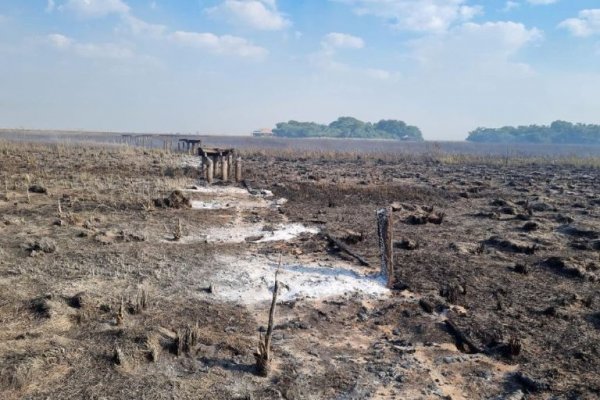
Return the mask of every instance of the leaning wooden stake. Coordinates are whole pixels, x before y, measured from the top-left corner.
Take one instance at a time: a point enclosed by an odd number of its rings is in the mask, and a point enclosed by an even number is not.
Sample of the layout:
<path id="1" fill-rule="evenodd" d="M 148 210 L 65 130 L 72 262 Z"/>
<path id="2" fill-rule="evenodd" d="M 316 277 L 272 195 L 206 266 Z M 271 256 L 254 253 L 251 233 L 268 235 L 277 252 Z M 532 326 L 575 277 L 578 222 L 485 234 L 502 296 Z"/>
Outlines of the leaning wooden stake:
<path id="1" fill-rule="evenodd" d="M 328 240 L 335 245 L 341 250 L 345 252 L 356 259 L 361 265 L 365 266 L 369 266 L 369 263 L 362 257 L 353 251 L 351 249 L 329 233 L 324 231 L 324 235 L 327 239 Z"/>
<path id="2" fill-rule="evenodd" d="M 378 233 L 379 242 L 381 257 L 381 275 L 385 278 L 387 287 L 392 288 L 394 284 L 393 250 L 393 234 L 392 209 L 389 207 L 377 211 Z"/>
<path id="3" fill-rule="evenodd" d="M 270 352 L 271 340 L 274 323 L 274 315 L 278 291 L 278 279 L 277 281 L 278 269 L 275 274 L 275 280 L 272 301 L 269 313 L 269 317 L 267 330 L 263 341 L 262 334 L 259 333 L 259 345 L 258 352 L 254 354 L 256 361 L 256 366 L 258 375 L 265 377 L 269 375 L 271 356 Z"/>

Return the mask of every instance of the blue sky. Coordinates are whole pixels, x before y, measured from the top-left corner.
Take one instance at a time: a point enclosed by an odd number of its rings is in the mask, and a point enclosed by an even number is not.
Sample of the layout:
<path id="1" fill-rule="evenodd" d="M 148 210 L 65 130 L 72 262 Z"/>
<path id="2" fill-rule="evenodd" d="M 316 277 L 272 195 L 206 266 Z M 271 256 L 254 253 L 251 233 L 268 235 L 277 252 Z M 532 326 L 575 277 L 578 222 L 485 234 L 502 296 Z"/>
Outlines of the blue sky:
<path id="1" fill-rule="evenodd" d="M 421 127 L 426 138 L 434 140 L 462 140 L 474 127 L 545 123 L 558 119 L 600 124 L 600 0 L 260 0 L 191 0 L 187 1 L 145 0 L 0 0 L 0 127 L 15 127 L 160 132 L 197 132 L 211 134 L 242 134 L 289 119 L 327 123 L 345 114 L 369 121 L 393 118 Z"/>

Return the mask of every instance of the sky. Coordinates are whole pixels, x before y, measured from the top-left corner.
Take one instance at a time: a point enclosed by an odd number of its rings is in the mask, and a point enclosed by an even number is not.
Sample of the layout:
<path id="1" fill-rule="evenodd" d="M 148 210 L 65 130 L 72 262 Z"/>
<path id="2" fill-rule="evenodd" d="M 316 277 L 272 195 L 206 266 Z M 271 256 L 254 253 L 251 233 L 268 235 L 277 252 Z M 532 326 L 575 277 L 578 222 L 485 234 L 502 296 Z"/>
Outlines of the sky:
<path id="1" fill-rule="evenodd" d="M 558 119 L 574 122 L 600 123 L 600 0 L 184 0 L 0 0 L 0 127 L 19 128 L 217 134 L 247 134 L 256 129 L 275 126 L 276 122 L 292 120 L 328 123 L 343 115 L 367 121 L 396 118 L 421 128 L 427 140 L 463 140 L 473 128 L 512 125 L 547 124 Z"/>

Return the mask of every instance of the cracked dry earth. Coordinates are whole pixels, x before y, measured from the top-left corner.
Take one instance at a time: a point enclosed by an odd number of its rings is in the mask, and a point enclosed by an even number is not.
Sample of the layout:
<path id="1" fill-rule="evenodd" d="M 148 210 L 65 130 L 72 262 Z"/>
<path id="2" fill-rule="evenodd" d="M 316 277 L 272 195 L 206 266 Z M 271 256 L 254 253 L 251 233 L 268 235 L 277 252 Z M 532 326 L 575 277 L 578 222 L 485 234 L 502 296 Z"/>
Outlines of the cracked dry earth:
<path id="1" fill-rule="evenodd" d="M 232 184 L 206 187 L 198 177 L 193 158 L 126 148 L 37 145 L 27 149 L 3 142 L 0 199 L 0 397 L 10 399 L 144 398 L 149 399 L 590 399 L 599 398 L 600 299 L 598 294 L 599 180 L 596 169 L 564 165 L 447 163 L 423 159 L 389 157 L 366 159 L 350 155 L 319 157 L 245 154 L 245 174 L 250 191 Z M 394 210 L 396 286 L 388 291 L 379 276 L 375 210 L 390 204 Z M 277 268 L 281 285 L 273 341 L 273 369 L 268 379 L 255 376 L 253 355 L 265 323 Z M 363 266 L 327 239 L 331 235 L 365 258 L 371 266 Z M 177 189 L 187 200 L 174 209 L 153 201 L 170 196 Z M 46 193 L 26 193 L 33 183 L 46 188 Z"/>

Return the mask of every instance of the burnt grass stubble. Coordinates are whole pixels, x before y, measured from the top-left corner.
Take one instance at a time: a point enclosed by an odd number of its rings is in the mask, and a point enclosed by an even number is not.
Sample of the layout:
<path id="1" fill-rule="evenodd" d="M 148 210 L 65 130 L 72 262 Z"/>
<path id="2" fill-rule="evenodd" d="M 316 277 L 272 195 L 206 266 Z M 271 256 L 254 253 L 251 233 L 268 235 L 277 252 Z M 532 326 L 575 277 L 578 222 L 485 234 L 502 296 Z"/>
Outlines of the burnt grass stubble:
<path id="1" fill-rule="evenodd" d="M 149 150 L 97 146 L 39 145 L 24 147 L 2 142 L 0 259 L 0 398 L 228 398 L 368 398 L 376 395 L 380 386 L 420 384 L 409 372 L 413 366 L 405 353 L 411 346 L 434 347 L 436 343 L 453 343 L 465 354 L 477 351 L 514 369 L 491 378 L 482 367 L 457 367 L 444 376 L 470 398 L 490 398 L 521 391 L 531 398 L 591 399 L 600 396 L 600 307 L 598 258 L 600 180 L 596 168 L 567 165 L 459 163 L 440 162 L 430 158 L 327 156 L 245 154 L 245 174 L 252 187 L 268 189 L 289 201 L 279 211 L 292 221 L 318 225 L 340 239 L 357 231 L 361 238 L 349 246 L 371 263 L 365 272 L 377 272 L 378 261 L 375 209 L 394 204 L 396 287 L 389 299 L 376 301 L 372 308 L 355 298 L 283 303 L 278 308 L 273 347 L 275 362 L 270 378 L 258 377 L 252 363 L 259 329 L 266 322 L 244 306 L 199 299 L 195 293 L 205 291 L 211 282 L 197 282 L 195 272 L 210 268 L 215 253 L 224 250 L 213 245 L 174 246 L 147 242 L 146 237 L 165 235 L 180 220 L 195 229 L 221 221 L 222 215 L 181 208 L 155 207 L 155 200 L 168 198 L 173 190 L 198 182 L 194 169 L 179 167 L 180 156 Z M 325 253 L 332 257 L 348 257 L 321 237 L 303 237 L 290 243 L 257 248 L 262 253 Z M 360 352 L 335 343 L 350 334 L 368 339 Z M 417 391 L 424 399 L 436 395 L 435 382 L 425 380 Z M 402 301 L 402 289 L 419 296 L 419 302 Z M 459 335 L 433 315 L 447 314 Z M 45 187 L 46 193 L 27 193 L 32 183 Z M 31 243 L 53 243 L 51 253 Z M 227 252 L 243 251 L 239 245 L 230 245 Z"/>

